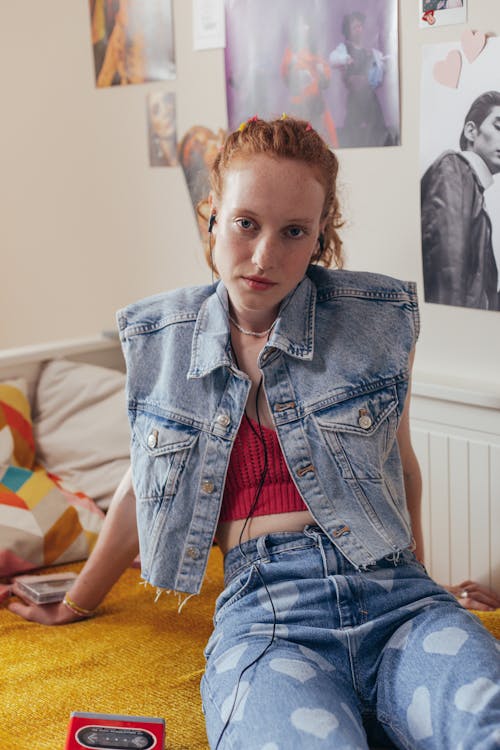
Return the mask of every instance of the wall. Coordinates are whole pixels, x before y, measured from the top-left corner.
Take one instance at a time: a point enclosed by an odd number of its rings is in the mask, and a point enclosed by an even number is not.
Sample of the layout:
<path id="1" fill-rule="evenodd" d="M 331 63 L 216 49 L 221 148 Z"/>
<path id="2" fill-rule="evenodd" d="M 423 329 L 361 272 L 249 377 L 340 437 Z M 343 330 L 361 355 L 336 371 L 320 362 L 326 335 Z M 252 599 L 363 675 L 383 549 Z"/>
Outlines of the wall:
<path id="1" fill-rule="evenodd" d="M 216 129 L 226 125 L 222 51 L 192 52 L 191 1 L 174 0 L 175 35 L 178 75 L 176 81 L 102 90 L 94 89 L 87 0 L 20 0 L 0 5 L 0 68 L 4 73 L 0 156 L 2 292 L 0 299 L 0 348 L 89 335 L 114 327 L 114 310 L 132 300 L 174 286 L 209 281 L 201 255 L 196 227 L 180 168 L 151 169 L 148 164 L 145 109 L 146 91 L 165 87 L 177 93 L 178 134 L 197 123 Z M 346 221 L 344 233 L 348 268 L 373 270 L 417 280 L 422 294 L 419 215 L 419 114 L 420 48 L 424 43 L 458 40 L 465 27 L 453 26 L 435 30 L 418 28 L 417 0 L 400 1 L 400 40 L 402 123 L 401 148 L 341 150 L 341 191 Z M 418 379 L 473 382 L 476 388 L 499 394 L 500 350 L 500 314 L 422 303 L 422 332 L 416 363 Z M 497 0 L 469 0 L 469 27 L 500 34 L 500 5 Z"/>

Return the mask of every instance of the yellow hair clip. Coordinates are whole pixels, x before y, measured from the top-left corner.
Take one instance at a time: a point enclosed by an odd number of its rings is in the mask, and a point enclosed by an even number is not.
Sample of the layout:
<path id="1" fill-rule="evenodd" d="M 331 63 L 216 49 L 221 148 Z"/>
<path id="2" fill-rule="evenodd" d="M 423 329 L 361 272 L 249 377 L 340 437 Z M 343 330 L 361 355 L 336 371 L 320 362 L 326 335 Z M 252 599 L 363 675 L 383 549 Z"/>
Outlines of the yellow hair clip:
<path id="1" fill-rule="evenodd" d="M 239 125 L 238 130 L 241 132 L 245 129 L 250 122 L 257 122 L 259 119 L 258 115 L 254 115 L 247 120 L 243 122 Z"/>
<path id="2" fill-rule="evenodd" d="M 280 119 L 283 120 L 287 119 L 288 116 L 287 115 L 285 112 L 283 112 Z"/>

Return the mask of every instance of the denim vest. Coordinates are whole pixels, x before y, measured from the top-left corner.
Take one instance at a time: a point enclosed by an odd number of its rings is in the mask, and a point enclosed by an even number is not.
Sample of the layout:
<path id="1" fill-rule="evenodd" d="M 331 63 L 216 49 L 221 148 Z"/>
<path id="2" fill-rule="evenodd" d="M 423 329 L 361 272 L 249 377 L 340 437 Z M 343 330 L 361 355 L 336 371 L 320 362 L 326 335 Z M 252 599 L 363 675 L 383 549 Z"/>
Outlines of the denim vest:
<path id="1" fill-rule="evenodd" d="M 356 567 L 362 568 L 410 546 L 412 539 L 396 435 L 407 392 L 409 354 L 417 339 L 419 322 L 415 284 L 376 274 L 330 270 L 310 265 L 305 278 L 282 302 L 276 324 L 259 357 L 265 394 L 290 475 L 317 524 Z M 231 352 L 227 292 L 221 281 L 214 285 L 175 290 L 134 303 L 116 314 L 127 367 L 127 394 L 131 436 L 132 476 L 135 490 L 143 577 L 157 587 L 198 594 L 216 530 L 231 449 L 240 425 L 251 384 L 247 375 L 238 369 Z"/>

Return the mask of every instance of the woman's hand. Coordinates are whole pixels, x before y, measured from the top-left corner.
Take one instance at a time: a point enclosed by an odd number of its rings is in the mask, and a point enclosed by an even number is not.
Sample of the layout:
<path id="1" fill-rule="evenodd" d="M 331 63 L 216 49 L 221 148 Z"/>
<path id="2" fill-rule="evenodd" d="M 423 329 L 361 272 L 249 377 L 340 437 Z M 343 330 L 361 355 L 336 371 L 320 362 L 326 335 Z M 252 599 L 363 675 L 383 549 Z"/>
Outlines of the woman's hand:
<path id="1" fill-rule="evenodd" d="M 11 585 L 9 584 L 0 584 L 0 603 L 4 602 L 6 600 L 10 597 L 11 593 Z"/>
<path id="2" fill-rule="evenodd" d="M 492 611 L 500 607 L 500 598 L 495 591 L 473 581 L 467 580 L 457 585 L 444 587 L 457 598 L 461 605 L 467 609 L 471 609 L 483 611 Z"/>
<path id="3" fill-rule="evenodd" d="M 23 596 L 16 583 L 11 586 L 11 593 L 17 597 L 19 601 L 12 602 L 6 609 L 26 620 L 39 623 L 45 625 L 62 625 L 86 619 L 75 614 L 62 602 L 52 604 L 38 605 L 32 603 Z"/>
<path id="4" fill-rule="evenodd" d="M 95 546 L 91 554 L 68 593 L 76 608 L 80 607 L 92 612 L 96 609 L 127 567 L 132 564 L 139 551 L 135 509 L 135 497 L 132 486 L 130 468 L 125 474 L 114 495 Z M 14 583 L 11 587 L 11 591 L 19 600 L 8 605 L 8 610 L 27 620 L 46 625 L 60 625 L 79 621 L 85 619 L 61 602 L 47 605 L 36 605 L 29 602 Z"/>

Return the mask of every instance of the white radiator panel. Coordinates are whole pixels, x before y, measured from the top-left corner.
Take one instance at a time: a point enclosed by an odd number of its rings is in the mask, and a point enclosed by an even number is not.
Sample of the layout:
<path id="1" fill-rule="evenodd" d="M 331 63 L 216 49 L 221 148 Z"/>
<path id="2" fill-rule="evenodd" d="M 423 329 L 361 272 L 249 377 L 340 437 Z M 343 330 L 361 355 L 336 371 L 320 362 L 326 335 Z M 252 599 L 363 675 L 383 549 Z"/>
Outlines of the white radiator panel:
<path id="1" fill-rule="evenodd" d="M 412 441 L 421 466 L 423 481 L 423 524 L 426 565 L 432 576 L 442 584 L 458 583 L 469 578 L 500 590 L 500 411 L 467 404 L 420 396 L 413 399 L 412 420 Z M 491 432 L 492 425 L 499 428 Z"/>

